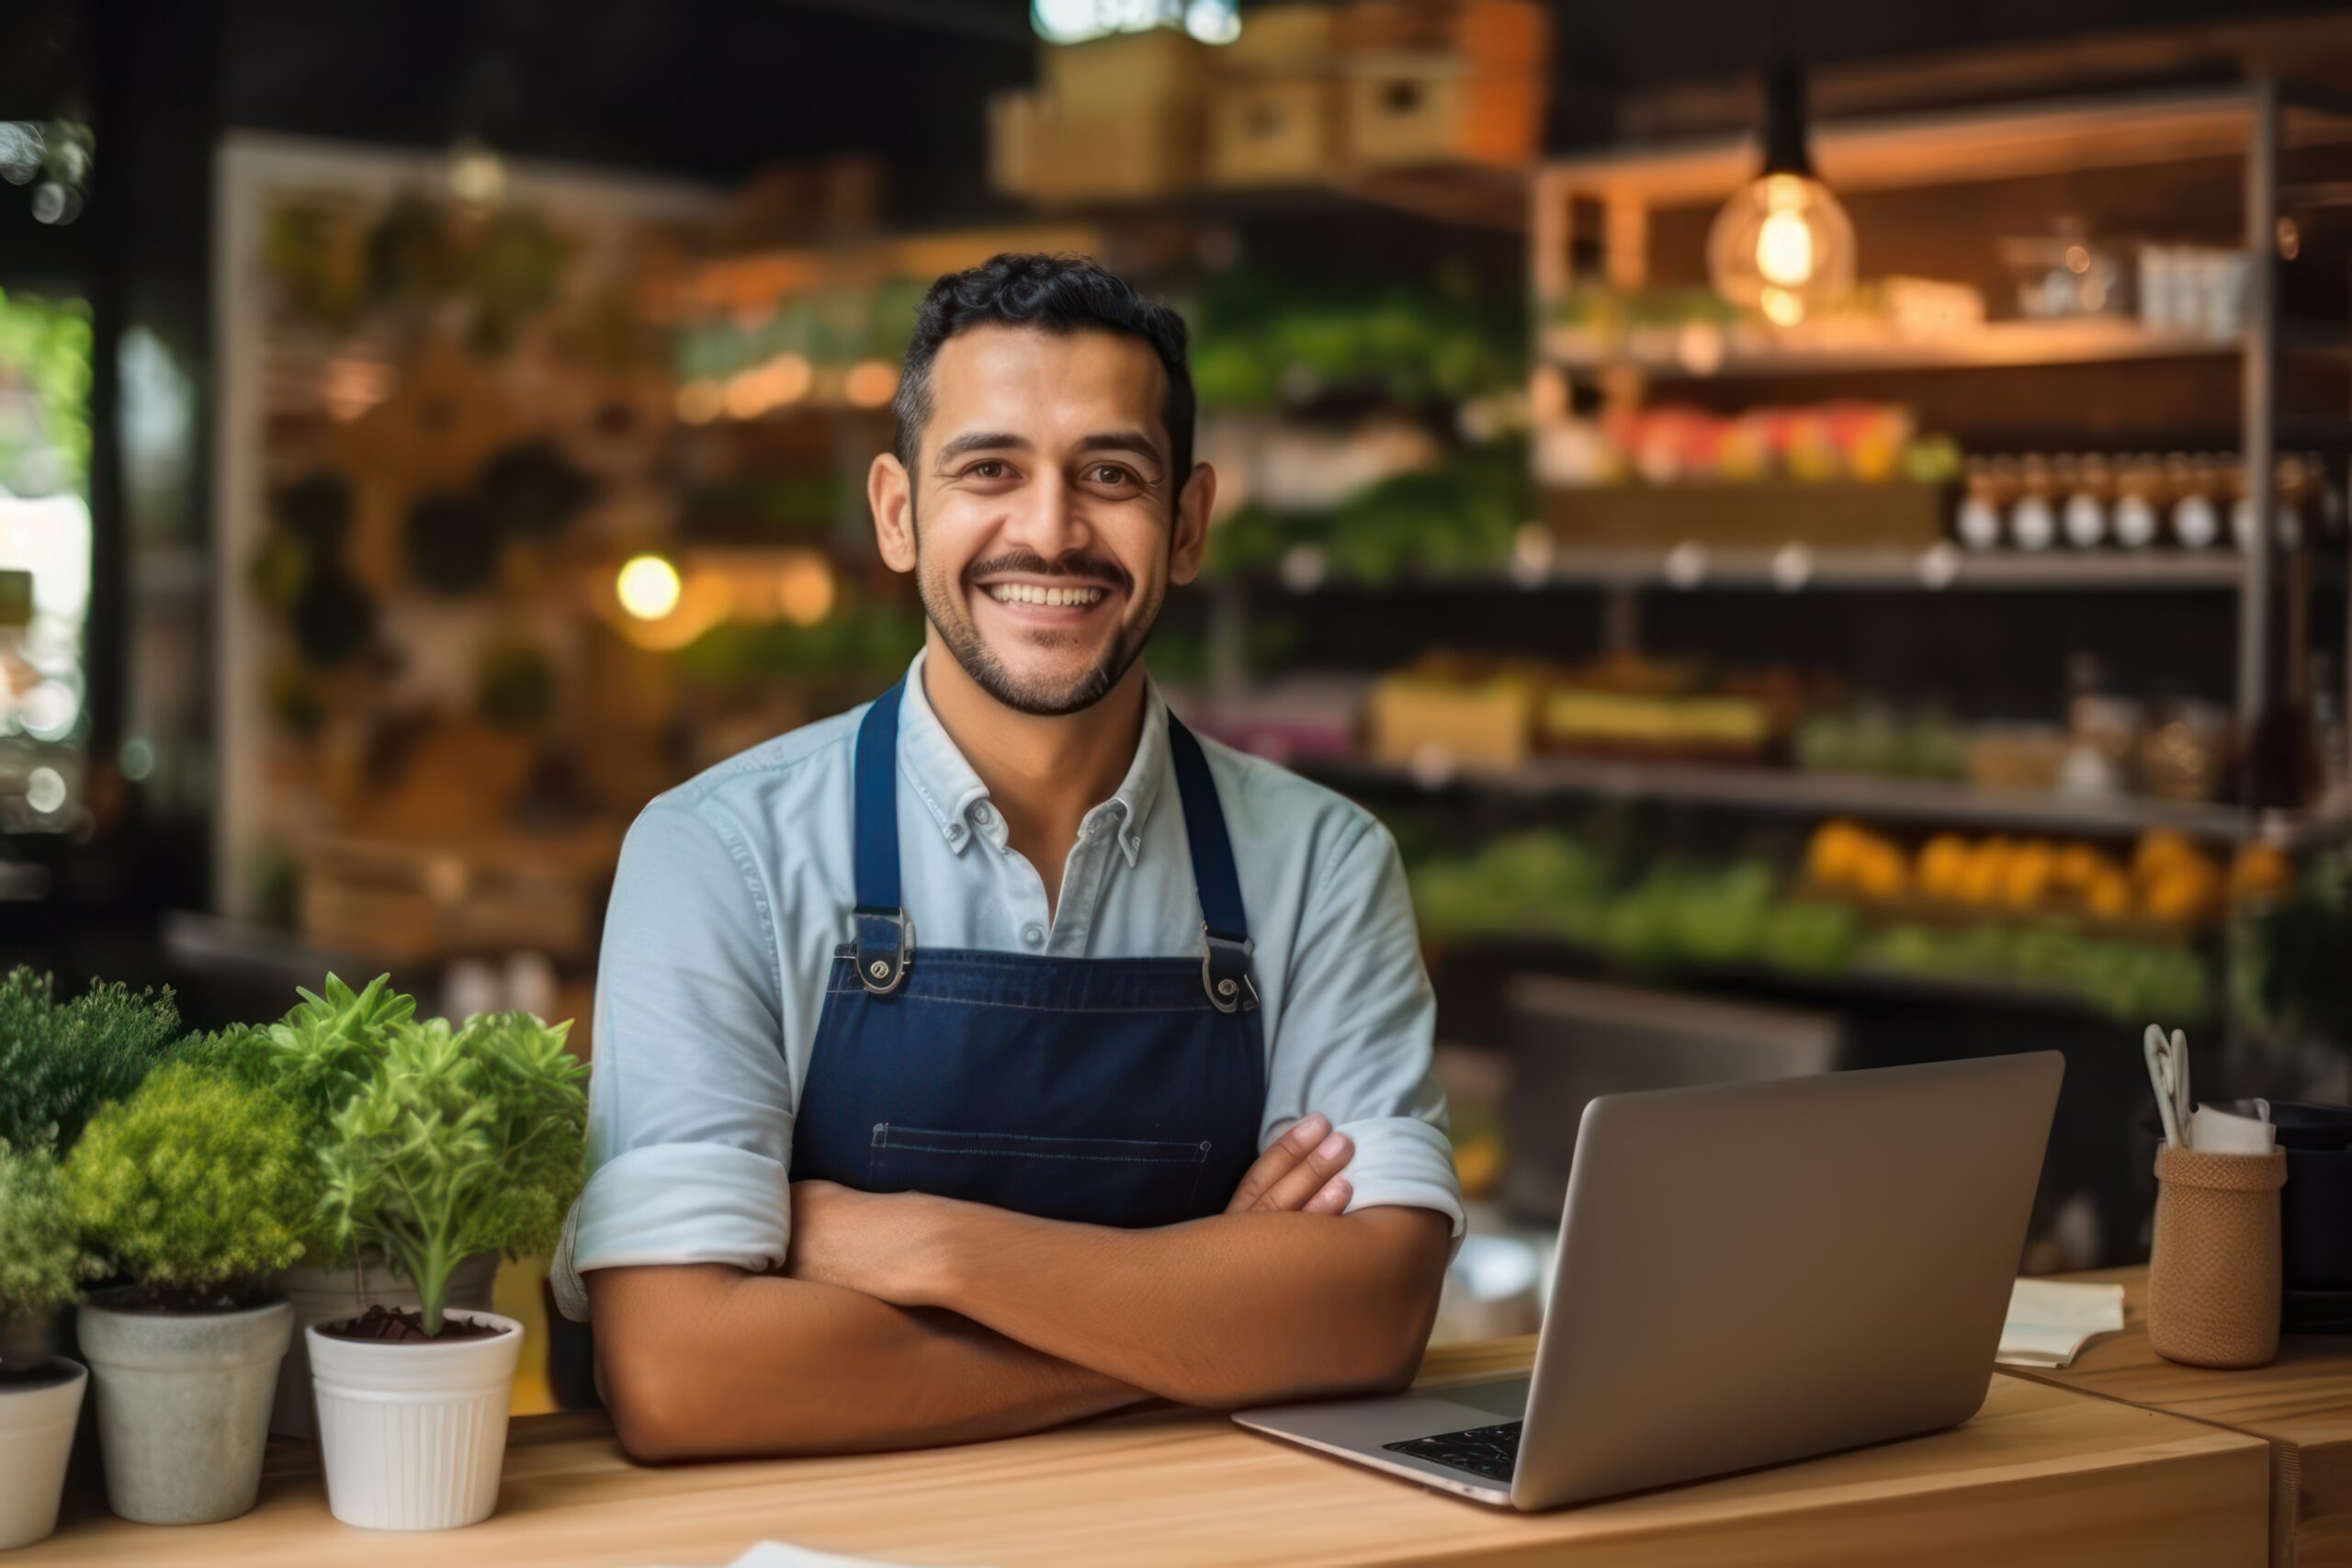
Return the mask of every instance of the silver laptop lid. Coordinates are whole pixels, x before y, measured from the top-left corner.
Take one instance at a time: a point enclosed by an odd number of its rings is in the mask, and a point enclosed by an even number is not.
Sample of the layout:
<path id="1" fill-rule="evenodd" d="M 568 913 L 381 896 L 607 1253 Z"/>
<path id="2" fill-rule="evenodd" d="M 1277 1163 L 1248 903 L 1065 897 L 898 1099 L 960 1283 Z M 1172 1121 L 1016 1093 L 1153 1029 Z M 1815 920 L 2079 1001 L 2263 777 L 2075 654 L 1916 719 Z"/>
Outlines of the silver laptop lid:
<path id="1" fill-rule="evenodd" d="M 1948 1427 L 1973 1414 L 1984 1396 L 2054 1111 L 2064 1058 L 2051 1053 L 1599 1098 L 1587 1106 L 1579 1127 L 1552 1292 L 1513 1481 L 1513 1504 L 1537 1509 Z"/>

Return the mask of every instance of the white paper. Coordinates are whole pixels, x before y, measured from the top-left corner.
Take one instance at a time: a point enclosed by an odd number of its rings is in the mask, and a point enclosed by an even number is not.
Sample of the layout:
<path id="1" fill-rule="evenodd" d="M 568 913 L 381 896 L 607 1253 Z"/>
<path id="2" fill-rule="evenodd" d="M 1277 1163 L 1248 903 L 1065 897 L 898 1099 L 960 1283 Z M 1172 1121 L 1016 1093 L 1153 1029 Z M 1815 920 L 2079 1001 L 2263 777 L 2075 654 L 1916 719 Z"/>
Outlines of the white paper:
<path id="1" fill-rule="evenodd" d="M 726 1568 L 911 1568 L 911 1565 L 888 1563 L 873 1559 L 849 1557 L 803 1547 L 771 1540 L 758 1543 Z"/>
<path id="2" fill-rule="evenodd" d="M 2123 1288 L 2120 1285 L 2019 1279 L 2016 1282 L 1996 1360 L 2005 1364 L 2057 1370 L 2069 1366 L 2085 1344 L 2099 1334 L 2121 1330 L 2124 1322 Z"/>
<path id="3" fill-rule="evenodd" d="M 2199 1105 L 2194 1112 L 2188 1144 L 2199 1154 L 2267 1156 L 2275 1150 L 2276 1130 L 2268 1122 L 2227 1111 L 2210 1105 Z"/>

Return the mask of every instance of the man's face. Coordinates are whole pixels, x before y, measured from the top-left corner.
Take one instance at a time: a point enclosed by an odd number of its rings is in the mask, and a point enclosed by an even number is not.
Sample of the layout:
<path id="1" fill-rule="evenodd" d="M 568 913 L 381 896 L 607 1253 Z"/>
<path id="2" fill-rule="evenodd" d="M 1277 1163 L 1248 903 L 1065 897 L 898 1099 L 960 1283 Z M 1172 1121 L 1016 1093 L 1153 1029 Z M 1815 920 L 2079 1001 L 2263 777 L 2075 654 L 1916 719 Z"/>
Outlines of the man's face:
<path id="1" fill-rule="evenodd" d="M 901 570 L 911 562 L 922 604 L 941 640 L 978 686 L 1007 705 L 1030 714 L 1062 715 L 1087 708 L 1116 685 L 1142 650 L 1170 585 L 1195 575 L 1212 483 L 1204 468 L 1188 488 L 1170 470 L 1170 444 L 1162 421 L 1168 381 L 1155 353 L 1142 340 L 1097 330 L 1061 334 L 990 325 L 959 333 L 942 345 L 931 367 L 932 406 L 914 473 L 906 475 L 905 538 L 893 540 L 891 457 L 877 458 L 873 489 L 885 556 Z"/>

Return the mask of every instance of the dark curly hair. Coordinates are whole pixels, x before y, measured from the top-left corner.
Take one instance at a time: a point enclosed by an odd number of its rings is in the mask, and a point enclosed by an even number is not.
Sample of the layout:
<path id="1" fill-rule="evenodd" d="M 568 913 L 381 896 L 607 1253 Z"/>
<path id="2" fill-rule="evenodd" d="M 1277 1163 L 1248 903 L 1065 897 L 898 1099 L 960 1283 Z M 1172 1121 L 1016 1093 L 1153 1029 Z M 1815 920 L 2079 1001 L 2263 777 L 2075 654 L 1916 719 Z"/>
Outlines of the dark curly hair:
<path id="1" fill-rule="evenodd" d="M 893 404 L 893 452 L 911 472 L 931 412 L 930 368 L 941 344 L 968 327 L 992 323 L 1027 327 L 1055 334 L 1099 329 L 1141 338 L 1156 352 L 1170 383 L 1161 415 L 1172 446 L 1172 499 L 1192 473 L 1196 401 L 1186 359 L 1188 333 L 1183 319 L 1171 309 L 1145 299 L 1126 282 L 1087 257 L 1005 252 L 975 267 L 939 276 L 922 301 Z"/>

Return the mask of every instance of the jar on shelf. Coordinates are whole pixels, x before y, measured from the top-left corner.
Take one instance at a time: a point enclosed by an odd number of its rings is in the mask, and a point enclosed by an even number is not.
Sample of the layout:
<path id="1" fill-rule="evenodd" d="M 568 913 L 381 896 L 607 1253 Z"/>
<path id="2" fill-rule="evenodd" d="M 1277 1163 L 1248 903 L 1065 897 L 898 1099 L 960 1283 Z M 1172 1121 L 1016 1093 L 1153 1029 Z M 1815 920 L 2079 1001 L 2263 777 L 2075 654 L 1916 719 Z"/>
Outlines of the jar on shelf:
<path id="1" fill-rule="evenodd" d="M 2159 722 L 2145 732 L 2138 745 L 2138 770 L 2143 792 L 2158 798 L 2183 803 L 2205 803 L 2219 798 L 2228 773 L 2230 719 L 2226 711 L 2210 703 L 2183 699 L 2166 703 Z"/>
<path id="2" fill-rule="evenodd" d="M 2019 494 L 2008 512 L 2008 537 L 2013 546 L 2028 551 L 2044 551 L 2056 543 L 2058 524 L 2054 500 L 2055 481 L 2050 458 L 2041 454 L 2029 454 L 2018 462 Z"/>
<path id="3" fill-rule="evenodd" d="M 1973 551 L 1996 548 L 2002 542 L 2003 522 L 2002 487 L 1995 473 L 1995 465 L 2007 460 L 1971 457 L 1963 464 L 1963 494 L 1955 518 L 1954 532 L 1960 544 Z"/>
<path id="4" fill-rule="evenodd" d="M 2115 479 L 2116 498 L 2110 525 L 2116 544 L 2126 550 L 2142 550 L 2154 546 L 2161 536 L 2163 513 L 2170 500 L 2163 463 L 2154 453 L 2143 453 L 2119 460 Z"/>
<path id="5" fill-rule="evenodd" d="M 2166 458 L 2165 474 L 2176 493 L 2170 518 L 2173 541 L 2180 547 L 2194 550 L 2212 548 L 2221 539 L 2221 504 L 2224 478 L 2212 455 L 2175 453 Z"/>
<path id="6" fill-rule="evenodd" d="M 2065 497 L 2061 526 L 2067 545 L 2079 550 L 2102 547 L 2110 536 L 2110 507 L 2116 496 L 2115 472 L 2105 455 L 2093 453 L 2074 459 L 2071 485 L 2061 476 L 2061 489 Z"/>

